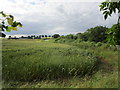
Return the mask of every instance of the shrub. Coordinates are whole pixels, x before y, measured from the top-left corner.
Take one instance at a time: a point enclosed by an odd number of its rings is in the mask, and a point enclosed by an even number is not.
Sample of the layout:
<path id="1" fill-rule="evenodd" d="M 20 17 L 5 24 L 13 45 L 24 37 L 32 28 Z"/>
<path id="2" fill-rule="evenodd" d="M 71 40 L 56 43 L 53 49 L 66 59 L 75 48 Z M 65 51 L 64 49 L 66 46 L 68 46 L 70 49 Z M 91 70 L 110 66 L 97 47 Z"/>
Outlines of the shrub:
<path id="1" fill-rule="evenodd" d="M 103 45 L 101 44 L 103 43 L 99 42 L 97 44 L 96 42 L 96 47 L 99 47 Z"/>

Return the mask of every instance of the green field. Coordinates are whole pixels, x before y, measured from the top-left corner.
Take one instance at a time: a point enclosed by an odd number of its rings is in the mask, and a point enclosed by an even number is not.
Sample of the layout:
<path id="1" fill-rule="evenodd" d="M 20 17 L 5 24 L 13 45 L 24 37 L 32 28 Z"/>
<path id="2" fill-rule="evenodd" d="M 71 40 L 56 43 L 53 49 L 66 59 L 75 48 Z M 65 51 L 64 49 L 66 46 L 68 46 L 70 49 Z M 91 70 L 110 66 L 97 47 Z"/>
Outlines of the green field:
<path id="1" fill-rule="evenodd" d="M 105 44 L 100 45 L 98 44 L 88 42 L 72 43 L 54 43 L 54 40 L 47 41 L 41 40 L 10 40 L 4 39 L 2 42 L 2 67 L 3 73 L 2 71 L 3 79 L 3 87 L 6 88 L 17 88 L 15 87 L 22 88 L 117 88 L 118 86 L 118 52 L 114 46 L 112 46 Z"/>

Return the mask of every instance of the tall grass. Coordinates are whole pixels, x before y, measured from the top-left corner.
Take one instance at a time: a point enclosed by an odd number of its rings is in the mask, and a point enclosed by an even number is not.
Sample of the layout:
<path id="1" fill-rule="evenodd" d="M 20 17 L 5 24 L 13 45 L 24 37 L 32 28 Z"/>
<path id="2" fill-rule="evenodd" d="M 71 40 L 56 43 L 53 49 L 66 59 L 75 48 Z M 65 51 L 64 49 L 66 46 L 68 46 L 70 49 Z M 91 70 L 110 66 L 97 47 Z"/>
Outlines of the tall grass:
<path id="1" fill-rule="evenodd" d="M 85 50 L 79 48 L 74 46 L 69 45 L 46 42 L 43 42 L 39 40 L 4 40 L 3 43 L 3 53 L 2 57 L 3 61 L 2 63 L 3 69 L 3 80 L 7 81 L 11 80 L 24 81 L 33 81 L 51 79 L 66 78 L 70 77 L 74 77 L 78 76 L 78 77 L 93 73 L 98 65 L 99 61 L 99 60 L 92 52 Z"/>
<path id="2" fill-rule="evenodd" d="M 107 44 L 102 43 L 84 42 L 83 42 L 79 40 L 78 41 L 66 42 L 64 39 L 64 42 L 59 41 L 59 43 L 53 43 L 54 40 L 50 39 L 52 40 L 47 41 L 47 42 L 43 40 L 3 40 L 3 50 L 2 48 L 3 53 L 2 58 L 3 56 L 3 87 L 8 87 L 35 88 L 85 88 L 117 88 L 118 86 L 118 52 L 115 47 Z M 80 77 L 83 76 L 85 77 Z"/>

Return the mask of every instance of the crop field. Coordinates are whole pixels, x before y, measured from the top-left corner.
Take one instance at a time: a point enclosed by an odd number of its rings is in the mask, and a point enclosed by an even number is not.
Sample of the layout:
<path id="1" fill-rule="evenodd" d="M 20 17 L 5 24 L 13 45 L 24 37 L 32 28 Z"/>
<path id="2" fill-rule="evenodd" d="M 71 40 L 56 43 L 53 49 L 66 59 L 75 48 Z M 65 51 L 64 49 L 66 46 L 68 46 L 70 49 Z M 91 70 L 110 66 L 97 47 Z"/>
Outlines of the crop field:
<path id="1" fill-rule="evenodd" d="M 105 44 L 101 45 L 93 43 L 87 42 L 83 42 L 74 44 L 56 43 L 55 44 L 53 40 L 48 41 L 40 40 L 10 40 L 4 39 L 2 42 L 2 70 L 3 88 L 117 88 L 118 86 L 118 52 L 114 46 L 109 46 Z"/>

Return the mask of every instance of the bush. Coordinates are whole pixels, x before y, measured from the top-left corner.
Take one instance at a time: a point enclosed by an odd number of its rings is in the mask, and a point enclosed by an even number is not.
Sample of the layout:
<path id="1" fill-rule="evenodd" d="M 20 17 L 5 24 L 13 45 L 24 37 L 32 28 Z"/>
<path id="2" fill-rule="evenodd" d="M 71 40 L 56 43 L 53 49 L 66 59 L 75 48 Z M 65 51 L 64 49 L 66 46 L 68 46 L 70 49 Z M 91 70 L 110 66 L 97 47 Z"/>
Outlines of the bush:
<path id="1" fill-rule="evenodd" d="M 99 42 L 97 44 L 96 42 L 96 47 L 99 47 L 103 45 L 101 44 L 103 43 Z"/>
<path id="2" fill-rule="evenodd" d="M 80 39 L 77 39 L 73 42 L 75 43 L 79 43 L 83 41 Z"/>

